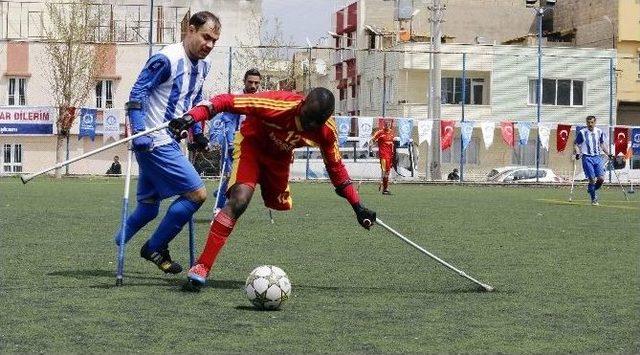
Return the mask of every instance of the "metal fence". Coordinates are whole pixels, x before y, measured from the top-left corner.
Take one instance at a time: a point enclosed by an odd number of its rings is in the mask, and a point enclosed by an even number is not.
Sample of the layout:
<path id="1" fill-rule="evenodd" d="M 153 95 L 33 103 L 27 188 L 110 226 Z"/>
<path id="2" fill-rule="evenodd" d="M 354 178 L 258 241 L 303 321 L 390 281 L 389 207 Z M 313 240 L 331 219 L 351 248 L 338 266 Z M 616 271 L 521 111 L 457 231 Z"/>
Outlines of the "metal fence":
<path id="1" fill-rule="evenodd" d="M 375 148 L 360 143 L 358 124 L 360 118 L 412 119 L 411 148 L 400 147 L 402 169 L 397 178 L 435 179 L 434 166 L 439 165 L 442 180 L 456 167 L 463 181 L 483 181 L 495 169 L 510 166 L 521 166 L 536 169 L 514 177 L 515 181 L 557 181 L 570 179 L 573 171 L 573 141 L 576 127 L 585 125 L 586 116 L 597 116 L 597 124 L 606 132 L 608 141 L 614 126 L 640 126 L 637 113 L 625 111 L 624 102 L 619 106 L 618 101 L 636 101 L 632 93 L 639 93 L 640 67 L 637 56 L 618 55 L 614 50 L 545 46 L 539 56 L 535 47 L 520 46 L 443 44 L 441 53 L 429 52 L 428 44 L 406 43 L 385 50 L 365 49 L 334 49 L 312 44 L 310 48 L 277 46 L 216 48 L 213 56 L 218 73 L 212 74 L 219 87 L 210 89 L 210 93 L 241 90 L 242 75 L 246 69 L 255 67 L 263 71 L 267 89 L 289 89 L 305 92 L 309 87 L 322 86 L 332 89 L 336 97 L 336 115 L 352 117 L 348 131 L 350 139 L 340 150 L 356 178 L 376 178 L 379 174 Z M 316 149 L 297 151 L 292 176 L 299 178 L 326 178 Z M 419 135 L 418 126 L 433 125 L 433 132 L 449 121 L 454 121 L 450 147 L 439 149 L 440 134 Z M 631 156 L 621 177 L 625 179 L 640 179 L 639 158 Z M 557 144 L 557 128 L 559 124 L 572 126 L 565 149 L 559 150 Z M 502 132 L 513 128 L 513 142 L 506 142 Z M 436 59 L 440 64 L 439 86 L 435 67 Z M 512 124 L 503 130 L 501 125 L 508 122 Z"/>

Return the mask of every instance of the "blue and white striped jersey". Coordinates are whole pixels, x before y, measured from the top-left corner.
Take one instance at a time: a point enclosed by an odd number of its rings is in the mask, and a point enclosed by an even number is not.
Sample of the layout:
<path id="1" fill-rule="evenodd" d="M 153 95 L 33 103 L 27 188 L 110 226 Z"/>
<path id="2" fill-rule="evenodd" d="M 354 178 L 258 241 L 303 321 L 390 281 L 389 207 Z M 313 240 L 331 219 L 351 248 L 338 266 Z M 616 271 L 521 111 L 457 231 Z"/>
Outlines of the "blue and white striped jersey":
<path id="1" fill-rule="evenodd" d="M 161 51 L 149 58 L 132 89 L 130 95 L 130 100 L 142 103 L 143 110 L 130 110 L 130 117 L 131 123 L 134 132 L 145 130 L 159 125 L 174 118 L 180 117 L 196 104 L 202 100 L 202 88 L 206 77 L 210 69 L 211 65 L 208 59 L 193 61 L 187 55 L 181 42 L 164 47 Z M 154 146 L 159 146 L 171 143 L 173 139 L 166 129 L 151 134 L 154 140 Z M 202 131 L 200 125 L 194 125 L 194 134 Z"/>
<path id="2" fill-rule="evenodd" d="M 575 144 L 580 146 L 581 154 L 591 156 L 597 156 L 603 154 L 600 144 L 605 144 L 605 139 L 603 131 L 599 127 L 594 127 L 593 131 L 591 131 L 586 127 L 582 127 L 576 134 Z"/>

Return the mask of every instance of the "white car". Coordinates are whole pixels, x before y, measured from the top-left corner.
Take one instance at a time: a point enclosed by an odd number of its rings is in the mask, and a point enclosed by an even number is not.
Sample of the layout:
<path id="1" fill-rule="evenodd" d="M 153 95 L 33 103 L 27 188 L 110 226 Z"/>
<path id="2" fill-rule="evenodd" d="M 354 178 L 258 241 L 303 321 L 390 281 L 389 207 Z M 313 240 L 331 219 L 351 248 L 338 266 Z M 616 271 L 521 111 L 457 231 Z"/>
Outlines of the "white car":
<path id="1" fill-rule="evenodd" d="M 510 170 L 508 170 L 494 177 L 491 181 L 496 182 L 536 182 L 536 167 L 521 167 Z M 557 175 L 550 168 L 540 168 L 538 171 L 538 182 L 564 182 L 563 178 Z"/>
<path id="2" fill-rule="evenodd" d="M 487 175 L 487 181 L 494 181 L 496 177 L 508 171 L 510 171 L 521 168 L 528 168 L 525 166 L 507 166 L 503 167 L 500 167 L 492 169 Z"/>

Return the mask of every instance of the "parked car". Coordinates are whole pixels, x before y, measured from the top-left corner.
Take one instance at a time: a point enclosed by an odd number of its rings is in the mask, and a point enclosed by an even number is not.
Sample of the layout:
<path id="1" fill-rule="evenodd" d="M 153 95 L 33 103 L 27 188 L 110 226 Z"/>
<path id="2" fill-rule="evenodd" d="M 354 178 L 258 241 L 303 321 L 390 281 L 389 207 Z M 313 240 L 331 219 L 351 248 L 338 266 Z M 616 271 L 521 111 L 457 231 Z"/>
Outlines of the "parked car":
<path id="1" fill-rule="evenodd" d="M 510 171 L 517 169 L 521 169 L 528 168 L 525 166 L 506 166 L 504 167 L 500 167 L 492 169 L 487 175 L 487 181 L 494 181 L 495 178 L 504 173 Z"/>
<path id="2" fill-rule="evenodd" d="M 497 182 L 536 182 L 536 167 L 526 167 L 524 168 L 518 168 L 511 170 L 506 171 L 494 178 L 492 181 Z M 565 180 L 556 174 L 551 169 L 547 168 L 540 168 L 538 171 L 538 182 L 562 182 Z"/>

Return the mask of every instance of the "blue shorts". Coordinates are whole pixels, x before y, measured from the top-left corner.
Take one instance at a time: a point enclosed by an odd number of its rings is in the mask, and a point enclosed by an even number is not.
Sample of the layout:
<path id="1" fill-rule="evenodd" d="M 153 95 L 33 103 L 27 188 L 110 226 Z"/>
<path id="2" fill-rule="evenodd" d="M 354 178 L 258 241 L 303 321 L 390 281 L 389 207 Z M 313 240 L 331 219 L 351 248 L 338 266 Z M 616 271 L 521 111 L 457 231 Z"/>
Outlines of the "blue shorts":
<path id="1" fill-rule="evenodd" d="M 584 172 L 586 178 L 591 179 L 595 179 L 595 178 L 604 176 L 604 165 L 602 157 L 598 155 L 592 156 L 586 155 L 582 155 L 582 164 Z"/>
<path id="2" fill-rule="evenodd" d="M 137 186 L 137 201 L 149 199 L 161 200 L 173 196 L 178 195 L 197 190 L 205 185 L 193 166 L 182 152 L 178 143 L 174 141 L 170 144 L 160 146 L 155 148 L 149 152 L 136 152 L 136 157 L 139 167 L 139 178 Z"/>

